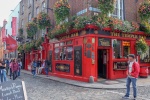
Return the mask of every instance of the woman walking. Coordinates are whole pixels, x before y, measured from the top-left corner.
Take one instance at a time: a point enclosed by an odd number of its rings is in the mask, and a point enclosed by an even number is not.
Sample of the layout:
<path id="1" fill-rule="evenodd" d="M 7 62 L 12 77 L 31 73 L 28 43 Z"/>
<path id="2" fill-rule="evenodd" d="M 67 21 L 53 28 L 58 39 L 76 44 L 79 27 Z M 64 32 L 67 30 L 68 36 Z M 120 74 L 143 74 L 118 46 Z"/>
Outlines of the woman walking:
<path id="1" fill-rule="evenodd" d="M 43 60 L 43 64 L 41 61 L 42 65 L 39 69 L 38 72 L 40 74 L 41 74 L 43 69 L 45 68 L 45 60 Z"/>
<path id="2" fill-rule="evenodd" d="M 11 67 L 13 75 L 13 79 L 14 81 L 17 77 L 17 74 L 19 67 L 17 60 L 15 60 L 17 59 L 13 60 L 12 65 L 12 69 Z"/>
<path id="3" fill-rule="evenodd" d="M 18 66 L 19 64 L 18 72 L 18 76 L 20 76 L 21 68 L 22 68 L 22 64 L 21 60 L 18 60 Z"/>
<path id="4" fill-rule="evenodd" d="M 6 72 L 6 63 L 5 65 L 4 61 L 0 60 L 0 72 L 1 82 L 3 82 L 7 81 Z"/>

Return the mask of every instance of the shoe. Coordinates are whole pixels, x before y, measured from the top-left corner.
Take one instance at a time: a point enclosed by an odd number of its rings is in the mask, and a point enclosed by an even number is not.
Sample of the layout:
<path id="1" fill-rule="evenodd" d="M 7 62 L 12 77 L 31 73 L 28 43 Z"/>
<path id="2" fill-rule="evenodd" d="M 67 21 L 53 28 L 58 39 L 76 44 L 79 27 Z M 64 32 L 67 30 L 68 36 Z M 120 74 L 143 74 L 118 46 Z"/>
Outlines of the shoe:
<path id="1" fill-rule="evenodd" d="M 134 97 L 133 100 L 136 100 L 138 98 Z"/>
<path id="2" fill-rule="evenodd" d="M 127 96 L 123 96 L 122 99 L 129 99 L 129 97 Z"/>

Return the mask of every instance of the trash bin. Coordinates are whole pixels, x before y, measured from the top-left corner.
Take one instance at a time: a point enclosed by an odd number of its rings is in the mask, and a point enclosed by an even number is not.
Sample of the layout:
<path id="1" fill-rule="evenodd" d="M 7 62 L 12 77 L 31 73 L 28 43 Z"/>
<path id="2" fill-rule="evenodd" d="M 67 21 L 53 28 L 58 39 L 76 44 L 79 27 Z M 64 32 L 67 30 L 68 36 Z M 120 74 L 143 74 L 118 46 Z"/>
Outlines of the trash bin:
<path id="1" fill-rule="evenodd" d="M 148 76 L 149 71 L 147 66 L 142 66 L 141 65 L 140 70 L 139 76 L 143 78 L 147 78 Z"/>

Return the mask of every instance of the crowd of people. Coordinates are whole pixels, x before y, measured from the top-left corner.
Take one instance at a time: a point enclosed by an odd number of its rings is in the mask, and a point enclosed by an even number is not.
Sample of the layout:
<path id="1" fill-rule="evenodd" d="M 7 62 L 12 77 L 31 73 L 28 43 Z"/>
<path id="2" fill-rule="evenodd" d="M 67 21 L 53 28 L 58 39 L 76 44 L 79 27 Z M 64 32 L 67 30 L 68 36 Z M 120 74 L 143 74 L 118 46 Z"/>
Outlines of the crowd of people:
<path id="1" fill-rule="evenodd" d="M 35 74 L 41 74 L 43 69 L 45 69 L 45 72 L 48 77 L 49 66 L 48 68 L 49 65 L 50 67 L 51 62 L 47 60 L 47 59 L 42 61 L 41 59 L 35 60 L 37 59 L 33 59 L 32 63 L 31 64 L 31 72 L 34 77 L 37 75 Z"/>
<path id="2" fill-rule="evenodd" d="M 0 79 L 1 79 L 0 83 L 7 81 L 7 76 L 14 80 L 18 77 L 20 76 L 21 70 L 23 66 L 22 67 L 22 63 L 20 59 L 2 59 L 4 60 L 0 60 Z M 48 77 L 49 67 L 51 63 L 48 59 L 44 60 L 38 59 L 33 59 L 33 61 L 31 63 L 31 72 L 34 77 L 38 74 L 42 74 L 42 71 L 44 68 L 45 72 L 45 73 Z"/>
<path id="3" fill-rule="evenodd" d="M 10 80 L 12 77 L 14 81 L 19 75 L 20 77 L 20 71 L 22 67 L 22 63 L 20 59 L 2 59 L 4 60 L 0 60 L 0 75 L 1 83 L 7 81 L 7 76 L 10 76 Z"/>

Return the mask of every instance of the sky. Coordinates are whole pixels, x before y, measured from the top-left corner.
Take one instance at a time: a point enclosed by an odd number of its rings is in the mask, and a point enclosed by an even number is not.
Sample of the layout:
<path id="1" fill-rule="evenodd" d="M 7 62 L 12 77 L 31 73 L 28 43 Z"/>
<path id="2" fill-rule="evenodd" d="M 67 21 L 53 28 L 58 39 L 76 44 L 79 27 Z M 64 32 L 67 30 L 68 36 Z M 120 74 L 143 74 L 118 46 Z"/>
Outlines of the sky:
<path id="1" fill-rule="evenodd" d="M 4 25 L 3 24 L 3 20 L 5 19 L 8 20 L 10 13 L 11 15 L 11 10 L 15 9 L 15 8 L 19 3 L 21 0 L 0 0 L 0 26 Z"/>

